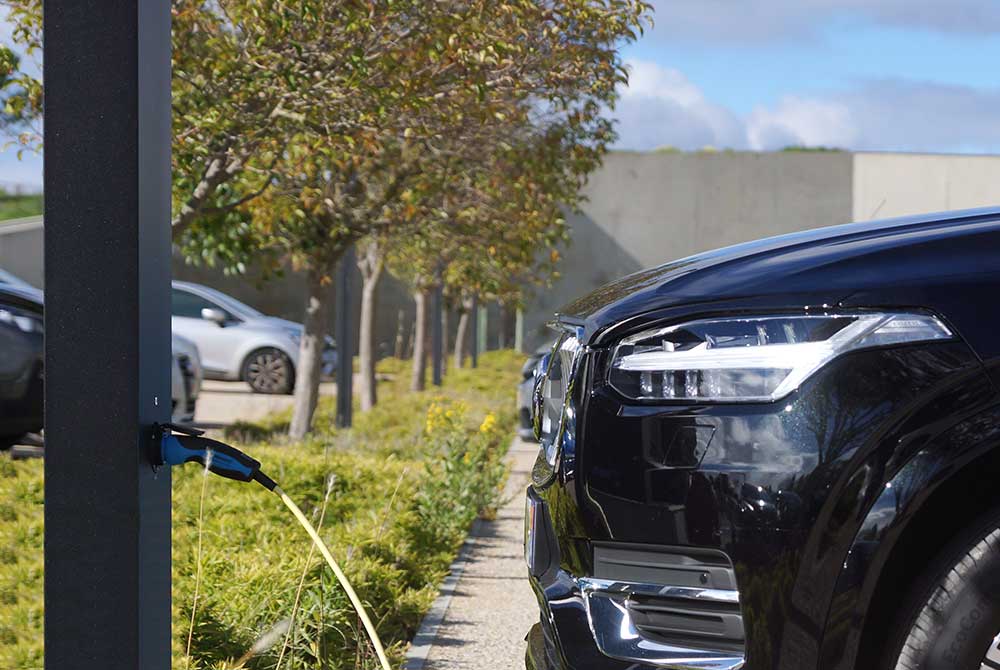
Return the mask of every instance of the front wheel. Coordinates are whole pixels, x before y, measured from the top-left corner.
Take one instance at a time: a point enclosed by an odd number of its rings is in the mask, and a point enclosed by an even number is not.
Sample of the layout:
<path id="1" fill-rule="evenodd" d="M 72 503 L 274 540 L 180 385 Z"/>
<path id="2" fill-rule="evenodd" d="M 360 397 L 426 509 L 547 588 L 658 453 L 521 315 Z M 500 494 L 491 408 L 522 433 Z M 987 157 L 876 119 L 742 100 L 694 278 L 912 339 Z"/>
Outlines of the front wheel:
<path id="1" fill-rule="evenodd" d="M 980 518 L 938 555 L 912 590 L 900 612 L 885 668 L 892 670 L 1000 670 L 1000 507 Z"/>
<path id="2" fill-rule="evenodd" d="M 273 394 L 291 394 L 294 387 L 294 368 L 290 358 L 283 352 L 274 348 L 264 348 L 252 352 L 244 362 L 243 371 L 243 376 L 254 392 Z"/>

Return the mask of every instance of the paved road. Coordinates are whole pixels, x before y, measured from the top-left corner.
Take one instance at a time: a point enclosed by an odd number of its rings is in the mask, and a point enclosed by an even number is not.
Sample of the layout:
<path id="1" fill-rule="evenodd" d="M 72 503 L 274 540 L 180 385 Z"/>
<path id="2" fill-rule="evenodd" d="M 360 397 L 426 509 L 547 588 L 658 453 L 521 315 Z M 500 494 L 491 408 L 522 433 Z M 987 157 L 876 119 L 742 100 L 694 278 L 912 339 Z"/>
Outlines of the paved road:
<path id="1" fill-rule="evenodd" d="M 292 406 L 293 399 L 292 395 L 277 395 L 253 393 L 245 382 L 229 382 L 205 380 L 197 403 L 195 419 L 196 424 L 211 427 L 220 427 L 231 424 L 238 420 L 251 421 L 258 420 L 272 412 L 283 410 Z M 333 382 L 320 384 L 320 394 L 325 395 L 336 395 L 336 386 Z"/>
<path id="2" fill-rule="evenodd" d="M 463 552 L 466 559 L 463 572 L 456 585 L 422 666 L 419 660 L 411 658 L 407 667 L 425 670 L 523 670 L 525 648 L 524 635 L 538 617 L 536 600 L 527 582 L 523 551 L 524 490 L 538 450 L 537 445 L 517 440 L 511 448 L 512 473 L 505 490 L 510 501 L 499 511 L 497 520 L 478 523 Z"/>

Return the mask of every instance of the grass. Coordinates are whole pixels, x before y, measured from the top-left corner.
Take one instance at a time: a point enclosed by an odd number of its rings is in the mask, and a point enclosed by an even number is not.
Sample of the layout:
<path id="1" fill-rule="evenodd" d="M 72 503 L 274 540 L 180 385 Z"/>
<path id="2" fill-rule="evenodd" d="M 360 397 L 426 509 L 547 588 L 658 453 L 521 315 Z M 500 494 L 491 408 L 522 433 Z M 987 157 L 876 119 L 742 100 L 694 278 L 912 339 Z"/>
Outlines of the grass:
<path id="1" fill-rule="evenodd" d="M 7 194 L 0 190 L 0 220 L 5 220 L 40 215 L 43 213 L 43 197 L 41 194 L 20 196 Z"/>
<path id="2" fill-rule="evenodd" d="M 503 457 L 515 424 L 513 396 L 522 357 L 511 352 L 495 352 L 482 356 L 478 370 L 449 370 L 444 387 L 416 394 L 407 392 L 408 366 L 392 359 L 381 364 L 380 404 L 371 412 L 357 415 L 353 430 L 335 431 L 332 399 L 324 399 L 317 413 L 317 432 L 303 443 L 291 443 L 279 433 L 289 417 L 278 415 L 257 424 L 243 424 L 228 431 L 230 440 L 238 439 L 315 522 L 323 515 L 322 535 L 366 604 L 397 667 L 473 519 L 496 508 L 505 474 Z M 215 477 L 204 478 L 201 470 L 191 465 L 174 470 L 173 511 L 174 619 L 174 668 L 230 668 L 277 669 L 305 669 L 377 668 L 376 661 L 344 593 L 279 500 L 262 489 Z M 43 484 L 41 461 L 14 461 L 0 455 L 0 668 L 42 668 L 42 540 Z M 199 598 L 192 618 L 192 603 L 200 564 Z M 258 649 L 242 666 L 235 663 L 256 645 Z M 197 550 L 199 532 L 203 542 L 200 563 Z M 198 516 L 204 484 L 204 516 Z M 191 656 L 184 654 L 191 633 Z"/>

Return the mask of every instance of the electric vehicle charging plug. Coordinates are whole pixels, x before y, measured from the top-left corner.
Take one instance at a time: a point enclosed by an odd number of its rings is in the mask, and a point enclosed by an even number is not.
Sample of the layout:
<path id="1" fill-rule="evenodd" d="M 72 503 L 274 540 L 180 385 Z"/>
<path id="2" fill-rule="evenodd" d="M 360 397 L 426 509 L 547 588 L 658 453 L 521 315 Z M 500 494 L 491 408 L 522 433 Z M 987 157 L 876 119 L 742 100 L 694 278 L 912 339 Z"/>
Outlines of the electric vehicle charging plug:
<path id="1" fill-rule="evenodd" d="M 277 484 L 260 471 L 261 463 L 239 450 L 229 445 L 203 436 L 205 431 L 173 424 L 157 425 L 159 449 L 151 456 L 154 466 L 172 466 L 190 462 L 195 462 L 207 467 L 209 471 L 226 478 L 244 482 L 256 481 L 272 492 Z"/>
<path id="2" fill-rule="evenodd" d="M 346 593 L 368 634 L 383 670 L 392 670 L 374 625 L 354 589 L 314 527 L 301 510 L 277 484 L 260 470 L 261 463 L 236 448 L 218 441 L 203 437 L 205 431 L 172 424 L 155 424 L 154 429 L 154 443 L 149 457 L 155 468 L 165 465 L 170 466 L 191 462 L 199 463 L 210 471 L 223 477 L 244 482 L 256 481 L 279 497 L 303 527 L 320 551 Z"/>

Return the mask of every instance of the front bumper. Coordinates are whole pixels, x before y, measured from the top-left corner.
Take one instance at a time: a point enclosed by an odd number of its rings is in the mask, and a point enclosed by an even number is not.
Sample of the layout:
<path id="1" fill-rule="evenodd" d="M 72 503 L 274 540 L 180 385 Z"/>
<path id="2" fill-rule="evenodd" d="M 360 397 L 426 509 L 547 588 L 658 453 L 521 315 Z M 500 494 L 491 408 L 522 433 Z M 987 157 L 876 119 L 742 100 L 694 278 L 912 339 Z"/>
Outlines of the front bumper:
<path id="1" fill-rule="evenodd" d="M 745 665 L 743 624 L 732 565 L 721 552 L 683 548 L 657 547 L 619 543 L 600 543 L 593 546 L 592 576 L 576 577 L 563 569 L 547 503 L 534 488 L 529 488 L 526 505 L 525 552 L 531 582 L 541 607 L 541 622 L 529 632 L 526 667 L 550 670 L 628 670 L 672 668 L 676 670 L 738 670 Z"/>

